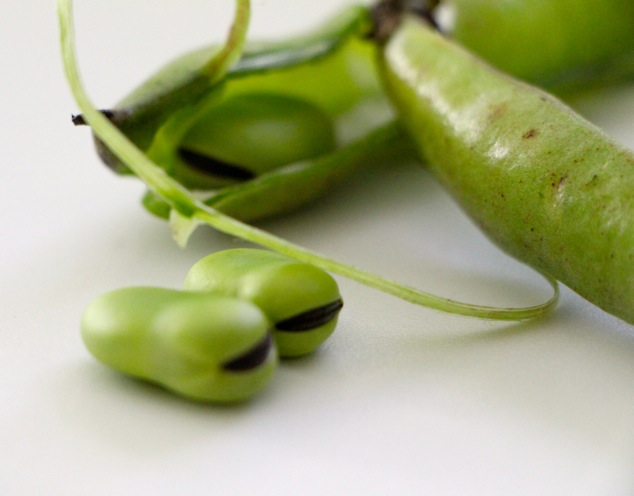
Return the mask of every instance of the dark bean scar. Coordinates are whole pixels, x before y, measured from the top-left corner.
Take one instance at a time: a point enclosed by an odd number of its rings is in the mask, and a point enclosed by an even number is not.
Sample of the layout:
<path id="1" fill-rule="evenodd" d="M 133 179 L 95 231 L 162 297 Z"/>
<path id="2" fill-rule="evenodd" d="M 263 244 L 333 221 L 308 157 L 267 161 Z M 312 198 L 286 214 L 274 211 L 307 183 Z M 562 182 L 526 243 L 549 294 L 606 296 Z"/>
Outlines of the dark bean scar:
<path id="1" fill-rule="evenodd" d="M 267 332 L 265 338 L 243 354 L 222 364 L 222 369 L 226 371 L 235 372 L 243 372 L 252 370 L 263 364 L 267 359 L 272 348 L 273 344 L 273 339 L 270 333 Z"/>
<path id="2" fill-rule="evenodd" d="M 324 325 L 334 319 L 343 307 L 343 301 L 339 299 L 335 301 L 320 307 L 302 313 L 277 323 L 275 327 L 279 330 L 290 332 L 297 332 L 308 331 Z"/>
<path id="3" fill-rule="evenodd" d="M 235 164 L 229 163 L 201 153 L 189 149 L 181 148 L 178 151 L 179 157 L 192 168 L 207 175 L 218 176 L 239 181 L 245 181 L 255 178 L 254 173 L 245 168 Z"/>

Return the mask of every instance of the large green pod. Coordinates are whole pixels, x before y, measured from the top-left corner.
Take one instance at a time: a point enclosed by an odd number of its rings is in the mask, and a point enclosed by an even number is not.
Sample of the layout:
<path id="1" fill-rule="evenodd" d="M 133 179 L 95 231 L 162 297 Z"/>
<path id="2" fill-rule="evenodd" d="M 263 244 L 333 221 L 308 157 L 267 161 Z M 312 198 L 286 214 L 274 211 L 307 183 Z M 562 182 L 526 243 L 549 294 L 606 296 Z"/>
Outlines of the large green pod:
<path id="1" fill-rule="evenodd" d="M 413 17 L 405 17 L 384 46 L 381 63 L 385 88 L 425 162 L 480 227 L 503 249 L 520 260 L 556 278 L 601 308 L 634 324 L 634 154 L 611 140 L 604 133 L 548 94 L 504 75 L 430 28 L 428 24 Z"/>
<path id="2" fill-rule="evenodd" d="M 443 0 L 440 5 L 445 11 L 445 28 L 449 36 L 489 61 L 497 67 L 518 77 L 547 88 L 560 91 L 587 86 L 611 79 L 619 79 L 625 75 L 634 76 L 634 3 L 630 0 L 605 0 L 590 2 L 586 0 Z"/>

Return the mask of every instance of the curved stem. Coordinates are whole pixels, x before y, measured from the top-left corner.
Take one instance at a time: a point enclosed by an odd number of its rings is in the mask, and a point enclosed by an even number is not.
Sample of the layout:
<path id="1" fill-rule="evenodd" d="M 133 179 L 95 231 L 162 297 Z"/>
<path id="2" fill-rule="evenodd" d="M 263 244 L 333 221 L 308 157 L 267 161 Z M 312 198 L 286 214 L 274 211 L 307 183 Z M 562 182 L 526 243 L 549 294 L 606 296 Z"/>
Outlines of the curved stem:
<path id="1" fill-rule="evenodd" d="M 323 269 L 343 276 L 415 304 L 452 314 L 496 320 L 525 320 L 543 315 L 556 306 L 559 296 L 559 289 L 556 281 L 544 276 L 553 289 L 553 296 L 545 303 L 529 307 L 517 308 L 503 308 L 470 304 L 444 298 L 412 288 L 326 257 L 261 230 L 237 221 L 203 205 L 193 216 L 220 231 L 268 248 L 301 261 L 310 263 Z"/>
<path id="2" fill-rule="evenodd" d="M 522 308 L 501 308 L 476 305 L 454 301 L 424 292 L 389 280 L 372 273 L 361 270 L 331 259 L 222 214 L 199 201 L 185 188 L 169 176 L 155 164 L 93 106 L 84 90 L 79 74 L 74 45 L 74 32 L 72 22 L 72 0 L 58 0 L 58 5 L 64 66 L 69 84 L 76 101 L 95 134 L 106 143 L 112 151 L 154 191 L 166 200 L 179 215 L 193 224 L 203 222 L 222 232 L 282 253 L 295 259 L 309 263 L 416 304 L 449 313 L 495 320 L 524 320 L 544 315 L 557 304 L 559 293 L 557 283 L 546 276 L 553 289 L 553 296 L 543 304 Z"/>
<path id="3" fill-rule="evenodd" d="M 250 7 L 250 0 L 235 0 L 234 19 L 226 41 L 221 50 L 207 63 L 203 69 L 203 73 L 211 77 L 214 82 L 223 77 L 234 64 L 239 60 L 246 42 L 251 10 Z"/>

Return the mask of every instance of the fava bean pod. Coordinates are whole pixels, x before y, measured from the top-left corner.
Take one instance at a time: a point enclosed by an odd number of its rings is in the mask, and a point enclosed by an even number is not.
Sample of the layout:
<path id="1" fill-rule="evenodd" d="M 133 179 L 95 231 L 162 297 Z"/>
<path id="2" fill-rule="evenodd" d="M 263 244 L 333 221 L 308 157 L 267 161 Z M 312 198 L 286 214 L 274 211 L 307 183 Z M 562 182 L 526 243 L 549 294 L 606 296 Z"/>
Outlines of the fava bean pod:
<path id="1" fill-rule="evenodd" d="M 486 234 L 508 253 L 538 270 L 562 282 L 596 305 L 630 323 L 634 323 L 634 153 L 618 144 L 552 96 L 503 74 L 439 33 L 426 21 L 405 12 L 382 49 L 381 66 L 386 91 L 396 107 L 400 120 L 414 141 L 423 160 Z"/>

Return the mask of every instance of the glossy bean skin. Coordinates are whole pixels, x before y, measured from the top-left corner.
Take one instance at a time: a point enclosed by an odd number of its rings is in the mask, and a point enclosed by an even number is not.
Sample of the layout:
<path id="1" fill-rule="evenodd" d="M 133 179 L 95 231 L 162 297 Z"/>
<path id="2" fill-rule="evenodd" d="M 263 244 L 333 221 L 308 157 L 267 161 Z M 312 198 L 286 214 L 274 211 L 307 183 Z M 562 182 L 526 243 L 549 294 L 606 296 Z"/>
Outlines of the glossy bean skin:
<path id="1" fill-rule="evenodd" d="M 260 308 L 274 325 L 274 336 L 279 354 L 283 357 L 295 357 L 310 353 L 323 343 L 334 331 L 342 304 L 337 284 L 330 275 L 312 265 L 295 261 L 277 253 L 256 249 L 232 249 L 214 253 L 198 261 L 190 270 L 185 279 L 184 288 L 189 291 L 201 291 L 212 292 L 252 302 Z"/>
<path id="2" fill-rule="evenodd" d="M 277 354 L 271 340 L 268 319 L 256 306 L 245 301 L 209 294 L 148 287 L 130 287 L 109 292 L 92 301 L 82 316 L 81 327 L 83 341 L 95 358 L 119 372 L 154 383 L 189 399 L 208 402 L 232 402 L 246 400 L 262 390 L 270 380 L 277 366 Z"/>
<path id="3" fill-rule="evenodd" d="M 336 146 L 335 126 L 330 116 L 315 105 L 307 101 L 280 94 L 253 91 L 226 98 L 201 114 L 180 141 L 170 175 L 187 187 L 198 189 L 214 189 L 252 179 L 284 165 L 326 154 L 334 150 Z"/>
<path id="4" fill-rule="evenodd" d="M 452 22 L 445 26 L 447 35 L 499 68 L 519 78 L 556 92 L 562 93 L 626 77 L 630 79 L 634 78 L 634 3 L 629 0 L 603 0 L 595 3 L 584 0 L 444 0 L 440 5 L 451 13 Z"/>
<path id="5" fill-rule="evenodd" d="M 634 322 L 634 156 L 552 96 L 502 74 L 412 16 L 407 16 L 383 48 L 381 64 L 385 87 L 405 127 L 414 141 L 423 160 L 483 231 L 504 250 L 520 260 L 562 282 L 594 304 L 628 322 Z"/>

